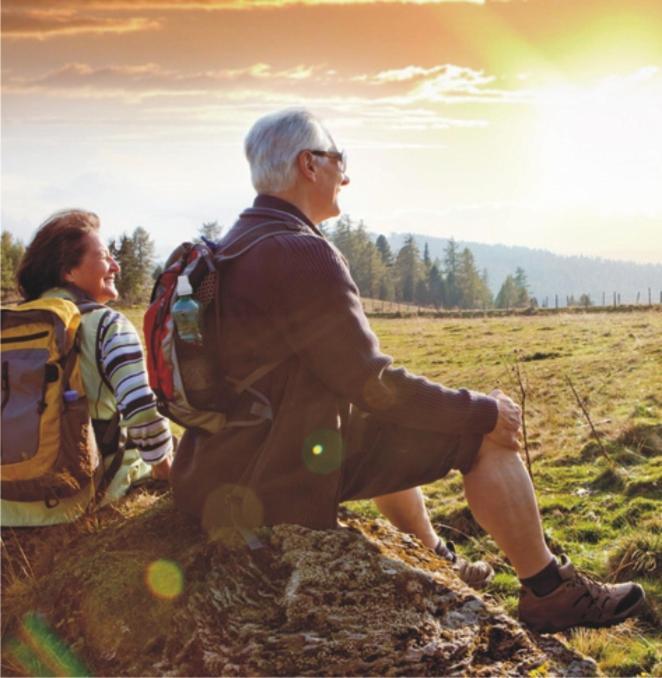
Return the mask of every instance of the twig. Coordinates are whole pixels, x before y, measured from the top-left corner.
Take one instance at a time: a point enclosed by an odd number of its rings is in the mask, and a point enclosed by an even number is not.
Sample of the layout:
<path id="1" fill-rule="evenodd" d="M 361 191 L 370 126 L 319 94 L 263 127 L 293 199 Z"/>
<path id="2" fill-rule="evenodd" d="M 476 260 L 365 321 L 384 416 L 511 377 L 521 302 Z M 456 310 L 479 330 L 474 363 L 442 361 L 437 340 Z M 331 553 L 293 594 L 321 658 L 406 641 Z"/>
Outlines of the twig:
<path id="1" fill-rule="evenodd" d="M 9 527 L 10 532 L 12 535 L 12 542 L 16 544 L 19 553 L 23 560 L 24 564 L 21 564 L 21 568 L 27 578 L 35 579 L 35 575 L 29 560 L 26 555 L 22 547 L 14 529 Z"/>
<path id="2" fill-rule="evenodd" d="M 526 408 L 527 388 L 525 385 L 525 379 L 522 375 L 522 371 L 520 367 L 519 355 L 513 366 L 513 372 L 516 378 L 519 387 L 522 415 L 522 428 L 524 447 L 528 471 L 533 485 L 534 480 L 528 442 L 526 420 Z"/>
<path id="3" fill-rule="evenodd" d="M 616 466 L 606 450 L 598 433 L 594 426 L 589 413 L 583 401 L 577 392 L 572 381 L 568 375 L 565 375 L 565 379 L 573 393 L 591 429 L 593 436 L 597 443 L 600 450 L 612 469 L 616 469 Z"/>
<path id="4" fill-rule="evenodd" d="M 527 468 L 532 484 L 534 483 L 534 479 L 532 469 L 532 465 L 529 448 L 526 421 L 526 401 L 528 385 L 528 380 L 520 367 L 519 354 L 519 350 L 515 351 L 516 356 L 513 364 L 505 370 L 509 377 L 514 377 L 520 393 L 522 416 L 522 430 L 525 454 L 527 464 Z"/>

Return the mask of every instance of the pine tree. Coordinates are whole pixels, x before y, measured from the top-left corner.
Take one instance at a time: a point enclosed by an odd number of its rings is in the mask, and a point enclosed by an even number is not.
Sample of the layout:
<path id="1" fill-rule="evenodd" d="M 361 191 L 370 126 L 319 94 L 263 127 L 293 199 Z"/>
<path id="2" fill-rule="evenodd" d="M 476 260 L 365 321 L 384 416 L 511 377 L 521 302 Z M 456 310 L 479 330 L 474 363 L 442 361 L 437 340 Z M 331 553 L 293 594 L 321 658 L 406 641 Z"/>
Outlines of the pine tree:
<path id="1" fill-rule="evenodd" d="M 580 296 L 579 301 L 579 305 L 587 308 L 593 305 L 593 303 L 589 294 L 584 293 Z"/>
<path id="2" fill-rule="evenodd" d="M 3 230 L 1 236 L 1 284 L 2 294 L 11 294 L 17 290 L 17 285 L 16 276 L 20 262 L 23 256 L 25 249 L 23 245 L 19 240 L 15 239 L 9 231 Z"/>
<path id="3" fill-rule="evenodd" d="M 516 306 L 521 307 L 527 306 L 529 302 L 528 284 L 526 275 L 524 271 L 521 267 L 517 267 L 515 273 L 514 282 L 518 290 L 518 296 Z"/>
<path id="4" fill-rule="evenodd" d="M 209 222 L 203 222 L 199 229 L 197 241 L 203 238 L 214 242 L 220 238 L 224 227 L 219 224 L 217 220 Z"/>
<path id="5" fill-rule="evenodd" d="M 146 230 L 138 226 L 131 237 L 124 233 L 117 244 L 114 240 L 109 243 L 109 250 L 120 266 L 121 270 L 117 280 L 117 288 L 121 298 L 126 304 L 137 304 L 146 302 L 149 297 L 152 285 L 152 277 L 154 266 L 154 244 Z"/>
<path id="6" fill-rule="evenodd" d="M 394 261 L 392 251 L 388 242 L 388 241 L 384 235 L 379 235 L 375 242 L 376 247 L 385 266 L 389 267 L 393 265 Z"/>
<path id="7" fill-rule="evenodd" d="M 521 267 L 517 267 L 514 275 L 508 275 L 501 287 L 496 299 L 496 306 L 499 308 L 522 308 L 530 305 L 530 299 L 528 291 L 528 285 L 525 272 Z"/>
<path id="8" fill-rule="evenodd" d="M 346 215 L 342 215 L 336 222 L 330 235 L 330 239 L 333 243 L 342 253 L 349 262 L 353 256 L 352 227 L 351 219 Z"/>
<path id="9" fill-rule="evenodd" d="M 512 275 L 508 275 L 504 281 L 497 295 L 495 303 L 497 308 L 507 309 L 516 307 L 519 296 L 519 290 Z"/>
<path id="10" fill-rule="evenodd" d="M 460 254 L 456 276 L 457 304 L 462 308 L 475 308 L 480 305 L 482 283 L 477 269 L 475 263 L 473 255 L 468 248 L 464 248 Z"/>
<path id="11" fill-rule="evenodd" d="M 440 308 L 446 306 L 446 292 L 445 283 L 442 275 L 441 274 L 439 265 L 436 261 L 431 266 L 429 271 L 427 280 L 430 302 L 436 308 Z"/>
<path id="12" fill-rule="evenodd" d="M 444 253 L 444 269 L 446 285 L 447 299 L 447 305 L 451 307 L 459 305 L 460 296 L 457 284 L 457 279 L 459 263 L 459 256 L 457 243 L 452 237 L 447 243 Z"/>
<path id="13" fill-rule="evenodd" d="M 492 307 L 494 303 L 492 293 L 490 289 L 489 284 L 488 272 L 486 267 L 480 277 L 481 286 L 479 295 L 481 304 L 483 308 L 488 308 Z"/>
<path id="14" fill-rule="evenodd" d="M 394 270 L 396 283 L 396 298 L 401 301 L 410 302 L 414 302 L 419 280 L 422 278 L 420 252 L 417 246 L 413 235 L 408 235 L 405 239 L 403 247 L 398 252 L 394 266 Z"/>

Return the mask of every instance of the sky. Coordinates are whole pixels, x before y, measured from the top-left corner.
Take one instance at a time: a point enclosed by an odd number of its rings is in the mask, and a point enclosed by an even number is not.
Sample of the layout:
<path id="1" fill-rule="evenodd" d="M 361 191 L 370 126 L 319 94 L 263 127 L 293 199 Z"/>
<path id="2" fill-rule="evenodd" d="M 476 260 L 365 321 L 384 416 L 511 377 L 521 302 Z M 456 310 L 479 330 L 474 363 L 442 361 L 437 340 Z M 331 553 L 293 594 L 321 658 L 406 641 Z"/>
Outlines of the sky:
<path id="1" fill-rule="evenodd" d="M 542 248 L 556 252 L 644 262 L 662 262 L 662 2 L 658 0 L 502 0 L 386 2 L 379 0 L 188 0 L 4 0 L 2 4 L 2 226 L 26 242 L 49 213 L 68 207 L 82 207 L 99 213 L 105 237 L 116 237 L 141 225 L 152 234 L 161 258 L 182 240 L 193 237 L 201 223 L 215 220 L 227 227 L 254 197 L 243 149 L 244 135 L 259 116 L 289 106 L 306 106 L 322 118 L 338 145 L 348 151 L 350 184 L 340 194 L 343 211 L 375 233 L 412 232 L 463 240 Z"/>

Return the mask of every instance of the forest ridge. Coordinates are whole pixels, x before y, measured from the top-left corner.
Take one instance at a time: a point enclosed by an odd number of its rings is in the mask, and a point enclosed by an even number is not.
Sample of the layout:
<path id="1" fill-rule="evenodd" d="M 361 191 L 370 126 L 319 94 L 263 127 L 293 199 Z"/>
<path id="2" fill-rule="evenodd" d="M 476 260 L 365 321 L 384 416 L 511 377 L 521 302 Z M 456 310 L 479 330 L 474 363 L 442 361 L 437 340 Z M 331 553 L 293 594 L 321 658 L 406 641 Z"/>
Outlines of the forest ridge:
<path id="1" fill-rule="evenodd" d="M 392 234 L 388 237 L 370 232 L 364 222 L 356 222 L 346 215 L 333 222 L 327 222 L 321 229 L 345 257 L 361 293 L 365 297 L 439 308 L 512 308 L 534 306 L 602 305 L 662 303 L 662 264 L 640 264 L 576 256 L 561 256 L 548 251 L 523 247 L 460 241 L 417 234 Z M 162 269 L 155 255 L 155 244 L 146 230 L 139 226 L 132 232 L 110 242 L 110 248 L 123 269 L 118 287 L 123 302 L 132 304 L 146 302 L 154 279 Z M 23 243 L 4 230 L 2 234 L 2 297 L 15 295 L 15 273 L 24 249 Z M 216 221 L 201 224 L 197 235 L 216 240 L 224 230 Z"/>

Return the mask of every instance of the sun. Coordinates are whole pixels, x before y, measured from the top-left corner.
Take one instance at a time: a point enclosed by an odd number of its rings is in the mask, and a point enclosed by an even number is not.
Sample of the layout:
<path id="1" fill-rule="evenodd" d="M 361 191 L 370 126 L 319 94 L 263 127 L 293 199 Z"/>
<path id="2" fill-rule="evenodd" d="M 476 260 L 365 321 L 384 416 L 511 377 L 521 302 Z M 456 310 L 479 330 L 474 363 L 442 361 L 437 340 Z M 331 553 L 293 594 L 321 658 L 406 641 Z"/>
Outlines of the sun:
<path id="1" fill-rule="evenodd" d="M 591 87 L 582 88 L 575 86 L 557 87 L 540 93 L 537 100 L 538 126 L 534 149 L 538 157 L 539 166 L 536 196 L 539 202 L 557 209 L 589 209 L 607 216 L 634 214 L 645 215 L 659 213 L 662 208 L 662 193 L 659 188 L 662 171 L 662 124 L 659 113 L 662 108 L 662 74 L 657 67 L 646 67 L 626 76 L 608 78 Z"/>

